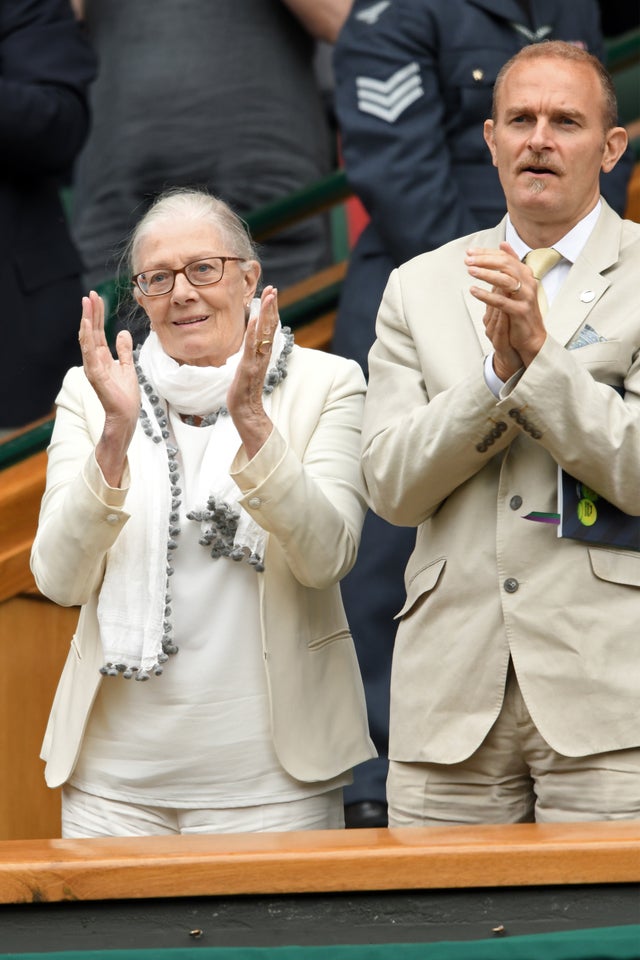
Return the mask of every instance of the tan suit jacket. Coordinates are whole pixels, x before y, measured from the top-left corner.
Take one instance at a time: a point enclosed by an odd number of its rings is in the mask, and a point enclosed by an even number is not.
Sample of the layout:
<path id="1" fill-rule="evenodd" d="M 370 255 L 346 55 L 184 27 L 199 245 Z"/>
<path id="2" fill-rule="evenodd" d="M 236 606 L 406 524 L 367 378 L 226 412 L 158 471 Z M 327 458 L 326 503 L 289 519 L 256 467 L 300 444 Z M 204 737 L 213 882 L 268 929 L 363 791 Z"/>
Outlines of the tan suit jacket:
<path id="1" fill-rule="evenodd" d="M 339 582 L 355 561 L 365 507 L 359 459 L 364 377 L 355 362 L 294 347 L 285 380 L 273 394 L 272 415 L 276 429 L 251 463 L 239 451 L 231 471 L 242 493 L 241 504 L 268 533 L 264 572 L 259 578 L 263 654 L 270 697 L 274 746 L 284 769 L 301 781 L 326 780 L 376 754 L 368 733 L 364 695 L 356 657 L 340 597 Z M 101 679 L 102 655 L 96 609 L 99 592 L 110 549 L 128 518 L 125 492 L 106 488 L 92 454 L 104 421 L 103 411 L 81 368 L 74 368 L 67 376 L 57 401 L 58 409 L 49 455 L 47 485 L 32 554 L 32 568 L 40 590 L 59 604 L 83 606 L 54 702 L 43 746 L 47 783 L 54 787 L 66 781 L 75 766 L 85 728 Z M 138 427 L 132 444 L 149 442 Z M 104 682 L 129 682 L 118 678 Z"/>
<path id="2" fill-rule="evenodd" d="M 500 710 L 510 655 L 534 723 L 548 743 L 563 755 L 577 756 L 640 745 L 640 554 L 557 538 L 557 527 L 525 518 L 529 513 L 557 511 L 557 464 L 630 514 L 640 515 L 640 225 L 621 220 L 605 203 L 594 230 L 555 299 L 545 321 L 550 334 L 536 359 L 495 398 L 483 379 L 483 357 L 491 351 L 482 323 L 484 305 L 471 296 L 464 258 L 468 246 L 496 248 L 505 235 L 504 220 L 497 228 L 458 240 L 404 264 L 391 275 L 377 319 L 377 339 L 370 353 L 370 379 L 363 430 L 363 465 L 372 507 L 391 523 L 417 527 L 416 546 L 406 569 L 407 602 L 400 614 L 392 675 L 390 757 L 397 760 L 453 763 L 468 757 L 480 744 Z M 567 350 L 586 322 L 602 341 Z M 623 387 L 622 398 L 610 386 Z"/>

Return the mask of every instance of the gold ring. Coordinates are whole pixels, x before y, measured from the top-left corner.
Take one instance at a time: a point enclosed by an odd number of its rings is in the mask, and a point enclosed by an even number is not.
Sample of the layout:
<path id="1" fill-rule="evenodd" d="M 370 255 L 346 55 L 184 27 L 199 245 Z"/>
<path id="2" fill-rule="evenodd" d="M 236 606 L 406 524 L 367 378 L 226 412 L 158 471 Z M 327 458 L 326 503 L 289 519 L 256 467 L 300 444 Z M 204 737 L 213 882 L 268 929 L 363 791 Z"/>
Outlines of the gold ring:
<path id="1" fill-rule="evenodd" d="M 516 287 L 510 292 L 513 294 L 518 293 L 521 288 L 522 285 L 520 280 L 519 280 Z"/>
<path id="2" fill-rule="evenodd" d="M 266 354 L 269 350 L 264 350 L 263 347 L 269 347 L 272 345 L 273 341 L 269 339 L 264 339 L 259 341 L 257 345 L 257 352 L 262 354 Z"/>

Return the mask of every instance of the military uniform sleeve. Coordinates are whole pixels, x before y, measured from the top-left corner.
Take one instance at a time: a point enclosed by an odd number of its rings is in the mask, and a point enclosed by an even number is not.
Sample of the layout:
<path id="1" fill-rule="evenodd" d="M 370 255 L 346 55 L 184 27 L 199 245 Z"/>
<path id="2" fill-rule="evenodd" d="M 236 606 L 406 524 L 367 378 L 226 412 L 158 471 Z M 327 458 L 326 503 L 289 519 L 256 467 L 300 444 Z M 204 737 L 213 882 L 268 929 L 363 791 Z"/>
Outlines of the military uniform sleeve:
<path id="1" fill-rule="evenodd" d="M 2 5 L 0 11 L 0 142 L 1 146 L 0 169 L 6 175 L 65 174 L 81 147 L 89 128 L 87 90 L 97 71 L 94 55 L 83 33 L 83 28 L 75 19 L 68 3 L 63 0 L 13 0 Z"/>
<path id="2" fill-rule="evenodd" d="M 452 237 L 471 233 L 478 224 L 461 195 L 453 171 L 445 131 L 445 107 L 440 93 L 437 68 L 437 34 L 428 9 L 409 0 L 396 0 L 392 3 L 356 0 L 336 43 L 334 57 L 337 111 L 347 178 L 365 206 L 390 255 L 397 265 L 426 249 L 437 247 Z"/>

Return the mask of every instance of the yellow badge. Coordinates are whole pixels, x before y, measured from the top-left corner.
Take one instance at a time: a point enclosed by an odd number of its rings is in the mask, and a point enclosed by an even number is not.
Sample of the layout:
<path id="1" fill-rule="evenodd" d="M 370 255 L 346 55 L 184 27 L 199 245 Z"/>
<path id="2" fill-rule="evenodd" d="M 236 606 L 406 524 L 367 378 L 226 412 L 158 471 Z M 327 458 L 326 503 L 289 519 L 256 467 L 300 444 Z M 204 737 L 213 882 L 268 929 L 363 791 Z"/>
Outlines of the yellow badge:
<path id="1" fill-rule="evenodd" d="M 579 501 L 577 508 L 577 515 L 580 523 L 586 526 L 592 526 L 597 519 L 597 510 L 592 500 L 588 499 L 583 499 Z"/>

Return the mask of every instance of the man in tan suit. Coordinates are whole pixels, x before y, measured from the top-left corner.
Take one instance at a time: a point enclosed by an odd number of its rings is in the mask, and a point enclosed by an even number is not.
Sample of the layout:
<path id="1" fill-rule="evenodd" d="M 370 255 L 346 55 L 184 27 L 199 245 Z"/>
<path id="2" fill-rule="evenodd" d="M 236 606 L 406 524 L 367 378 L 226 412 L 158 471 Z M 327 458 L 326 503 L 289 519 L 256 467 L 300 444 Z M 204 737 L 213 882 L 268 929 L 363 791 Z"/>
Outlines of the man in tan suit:
<path id="1" fill-rule="evenodd" d="M 611 170 L 626 147 L 626 132 L 616 125 L 615 97 L 609 76 L 592 56 L 564 42 L 528 46 L 505 65 L 495 85 L 493 118 L 485 123 L 485 137 L 506 195 L 508 216 L 495 228 L 462 238 L 406 263 L 391 274 L 378 315 L 377 338 L 369 357 L 370 383 L 365 412 L 363 464 L 372 508 L 391 523 L 417 527 L 417 543 L 406 570 L 407 601 L 400 612 L 392 677 L 389 794 L 391 825 L 604 819 L 640 817 L 640 676 L 639 665 L 640 553 L 614 545 L 559 537 L 558 467 L 568 471 L 593 507 L 595 493 L 626 513 L 640 516 L 640 225 L 621 220 L 599 196 L 598 175 Z M 530 251 L 555 248 L 543 269 L 523 262 Z"/>

